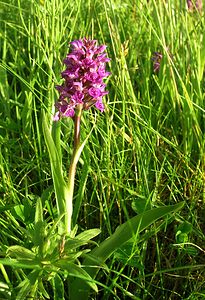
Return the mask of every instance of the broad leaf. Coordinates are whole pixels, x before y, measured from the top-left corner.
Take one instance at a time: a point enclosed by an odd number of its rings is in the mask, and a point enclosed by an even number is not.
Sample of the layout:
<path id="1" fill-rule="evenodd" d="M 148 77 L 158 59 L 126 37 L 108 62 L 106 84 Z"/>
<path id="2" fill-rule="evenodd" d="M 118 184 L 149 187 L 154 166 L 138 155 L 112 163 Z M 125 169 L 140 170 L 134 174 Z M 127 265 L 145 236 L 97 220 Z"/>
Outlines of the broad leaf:
<path id="1" fill-rule="evenodd" d="M 134 235 L 138 234 L 156 221 L 160 218 L 165 217 L 171 213 L 175 213 L 183 207 L 184 203 L 179 203 L 179 204 L 157 208 L 147 211 L 132 218 L 117 228 L 113 235 L 112 235 L 107 239 L 102 242 L 99 246 L 92 250 L 90 254 L 100 259 L 104 262 L 119 248 L 125 243 L 131 239 Z M 84 299 L 84 300 L 88 299 L 89 291 L 89 287 L 80 279 L 76 278 L 72 285 L 70 289 L 70 300 L 77 300 Z M 84 260 L 83 265 L 88 267 L 84 268 L 89 274 L 94 279 L 99 269 L 96 265 L 94 265 L 92 260 L 88 258 Z"/>
<path id="2" fill-rule="evenodd" d="M 78 278 L 84 282 L 88 287 L 93 289 L 96 292 L 98 292 L 98 290 L 97 286 L 91 276 L 80 266 L 73 263 L 69 263 L 65 260 L 61 260 L 56 263 L 55 264 L 55 265 L 63 270 L 65 270 L 67 271 L 69 276 L 76 278 Z M 72 290 L 72 285 L 71 288 Z"/>

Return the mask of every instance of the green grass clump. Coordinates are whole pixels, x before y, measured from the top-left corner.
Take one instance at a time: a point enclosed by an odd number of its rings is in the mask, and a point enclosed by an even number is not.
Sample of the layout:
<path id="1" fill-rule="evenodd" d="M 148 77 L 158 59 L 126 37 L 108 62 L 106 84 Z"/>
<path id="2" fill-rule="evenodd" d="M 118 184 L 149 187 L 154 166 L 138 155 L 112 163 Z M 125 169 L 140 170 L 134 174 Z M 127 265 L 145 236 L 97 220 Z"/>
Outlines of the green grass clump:
<path id="1" fill-rule="evenodd" d="M 2 257 L 9 246 L 18 244 L 29 246 L 29 239 L 23 236 L 24 229 L 31 229 L 37 198 L 42 198 L 45 216 L 49 221 L 57 215 L 49 159 L 42 132 L 42 111 L 46 109 L 51 121 L 54 113 L 54 104 L 58 96 L 55 86 L 61 82 L 62 60 L 66 56 L 68 42 L 85 36 L 93 38 L 108 46 L 108 55 L 111 59 L 109 66 L 112 75 L 108 81 L 109 94 L 106 98 L 106 109 L 104 114 L 97 113 L 94 109 L 84 112 L 82 127 L 82 139 L 86 137 L 94 126 L 93 131 L 85 147 L 78 165 L 74 201 L 80 205 L 73 211 L 80 230 L 97 227 L 102 229 L 99 242 L 115 231 L 116 227 L 135 215 L 148 209 L 168 204 L 174 204 L 183 200 L 186 204 L 182 211 L 170 219 L 158 222 L 140 236 L 137 241 L 127 244 L 112 256 L 108 263 L 109 271 L 100 272 L 97 279 L 101 284 L 99 294 L 90 299 L 205 299 L 204 267 L 205 263 L 204 207 L 205 201 L 204 176 L 205 150 L 205 111 L 204 107 L 205 87 L 204 73 L 205 59 L 205 19 L 204 12 L 188 11 L 186 1 L 128 0 L 80 0 L 74 1 L 66 0 L 2 0 L 0 4 L 0 197 L 0 226 L 1 230 L 0 249 Z M 18 286 L 27 276 L 27 272 L 20 269 L 12 270 L 0 264 L 0 299 L 11 299 Z M 63 167 L 66 176 L 72 148 L 72 120 L 64 120 L 61 125 Z M 157 50 L 162 56 L 159 73 L 154 72 L 152 57 Z M 46 287 L 48 294 L 50 288 L 49 283 Z M 42 294 L 38 299 L 47 299 Z"/>

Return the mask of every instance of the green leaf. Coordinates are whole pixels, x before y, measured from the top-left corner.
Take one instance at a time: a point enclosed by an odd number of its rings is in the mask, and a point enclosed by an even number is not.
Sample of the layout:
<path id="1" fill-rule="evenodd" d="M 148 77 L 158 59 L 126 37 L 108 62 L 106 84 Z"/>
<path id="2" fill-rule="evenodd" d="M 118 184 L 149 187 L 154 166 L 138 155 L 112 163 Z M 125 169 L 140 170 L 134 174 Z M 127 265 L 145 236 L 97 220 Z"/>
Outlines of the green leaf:
<path id="1" fill-rule="evenodd" d="M 5 299 L 10 300 L 11 298 L 11 291 L 9 285 L 5 283 L 0 281 L 0 299 Z M 1 297 L 3 296 L 4 298 Z"/>
<path id="2" fill-rule="evenodd" d="M 133 243 L 129 242 L 127 242 L 114 253 L 115 259 L 122 262 L 124 265 L 128 265 L 133 267 L 137 267 L 137 268 L 142 270 L 143 269 L 140 257 L 139 256 L 136 251 L 136 254 L 133 248 Z"/>
<path id="3" fill-rule="evenodd" d="M 89 253 L 82 253 L 82 257 L 85 258 L 87 258 L 87 260 L 92 261 L 92 265 L 95 266 L 101 267 L 99 268 L 106 270 L 104 271 L 109 272 L 109 268 L 108 267 L 103 260 L 97 257 L 92 255 Z"/>
<path id="4" fill-rule="evenodd" d="M 32 223 L 33 219 L 33 217 L 34 209 L 27 198 L 26 198 L 23 200 L 23 204 L 17 205 L 11 205 L 3 207 L 2 206 L 2 210 L 1 212 L 1 207 L 0 210 L 1 213 L 3 211 L 10 207 L 12 215 L 18 220 L 22 221 L 20 222 L 28 223 L 26 222 Z M 33 200 L 33 203 L 37 202 L 36 201 L 35 197 Z"/>
<path id="5" fill-rule="evenodd" d="M 40 223 L 38 222 L 43 222 L 43 210 L 41 200 L 39 197 L 36 203 L 36 207 L 35 218 L 35 224 Z"/>
<path id="6" fill-rule="evenodd" d="M 69 252 L 77 248 L 86 244 L 88 243 L 86 242 L 81 240 L 77 240 L 76 238 L 74 239 L 70 239 L 66 240 L 64 247 L 64 249 L 65 253 Z"/>
<path id="7" fill-rule="evenodd" d="M 191 223 L 185 221 L 185 222 L 182 223 L 178 226 L 176 234 L 176 242 L 179 243 L 184 243 L 188 242 L 189 238 L 188 236 L 190 232 L 191 233 L 193 229 L 193 227 Z"/>
<path id="8" fill-rule="evenodd" d="M 15 209 L 13 208 L 20 206 L 18 205 L 3 205 L 5 206 L 0 206 L 0 213 L 1 213 L 8 210 Z"/>
<path id="9" fill-rule="evenodd" d="M 39 262 L 40 261 L 36 260 L 22 259 L 0 258 L 0 263 L 4 265 L 10 266 L 14 268 L 18 268 L 33 269 L 41 269 L 41 265 L 40 267 Z"/>
<path id="10" fill-rule="evenodd" d="M 66 252 L 62 254 L 62 258 L 61 260 L 63 261 L 70 262 L 68 263 L 76 261 L 79 257 L 83 255 L 87 250 L 81 250 L 83 251 L 72 252 L 68 253 L 70 252 L 66 253 Z"/>
<path id="11" fill-rule="evenodd" d="M 16 297 L 16 300 L 20 300 L 29 299 L 27 298 L 28 294 L 31 298 L 34 298 L 38 285 L 38 279 L 40 275 L 41 270 L 33 270 L 24 281 L 23 281 L 19 284 L 18 288 L 20 288 L 20 289 Z"/>
<path id="12" fill-rule="evenodd" d="M 21 282 L 21 286 L 22 286 L 19 291 L 16 297 L 16 300 L 22 300 L 27 299 L 27 295 L 29 294 L 31 287 L 29 280 L 26 278 L 25 280 Z"/>
<path id="13" fill-rule="evenodd" d="M 61 216 L 65 214 L 65 208 L 66 198 L 68 197 L 69 191 L 68 193 L 68 188 L 63 176 L 61 159 L 60 154 L 59 152 L 58 152 L 52 137 L 51 132 L 48 127 L 47 122 L 44 111 L 43 114 L 43 132 L 47 148 L 49 153 L 51 168 L 54 187 L 56 197 L 56 201 L 57 205 L 58 215 Z M 60 231 L 64 232 L 64 230 L 63 226 L 59 225 Z"/>
<path id="14" fill-rule="evenodd" d="M 101 230 L 97 228 L 93 229 L 90 229 L 85 231 L 81 233 L 76 236 L 76 239 L 86 241 L 84 242 L 88 242 L 95 237 L 100 234 Z"/>
<path id="15" fill-rule="evenodd" d="M 23 221 L 21 222 L 25 222 L 24 207 L 24 205 L 16 205 L 11 211 L 13 216 L 18 220 Z"/>
<path id="16" fill-rule="evenodd" d="M 32 195 L 28 195 L 28 198 L 23 199 L 24 211 L 25 222 L 30 224 L 34 222 L 35 208 L 36 207 L 32 206 L 32 203 L 36 203 L 36 202 L 39 197 L 31 194 Z"/>
<path id="17" fill-rule="evenodd" d="M 151 209 L 151 204 L 150 199 L 146 200 L 148 199 L 140 198 L 138 198 L 133 200 L 131 205 L 133 210 L 137 213 L 142 213 L 146 211 Z"/>
<path id="18" fill-rule="evenodd" d="M 49 214 L 52 215 L 53 215 L 54 212 L 53 211 L 51 199 L 52 194 L 54 193 L 54 189 L 53 185 L 51 186 L 50 186 L 45 189 L 44 190 L 41 195 L 41 197 L 42 205 L 45 206 L 46 204 Z"/>
<path id="19" fill-rule="evenodd" d="M 200 49 L 199 47 L 200 55 L 199 53 L 200 57 L 198 69 L 199 71 L 199 80 L 201 81 L 203 77 L 205 64 L 205 30 L 203 33 L 203 38 L 200 44 Z"/>
<path id="20" fill-rule="evenodd" d="M 147 211 L 132 218 L 117 228 L 114 234 L 110 237 L 101 243 L 100 246 L 94 249 L 91 254 L 95 255 L 102 258 L 105 261 L 114 251 L 120 247 L 126 242 L 134 236 L 132 235 L 138 234 L 160 218 L 165 217 L 166 215 L 177 211 L 183 207 L 184 203 L 179 203 L 179 204 L 157 208 Z"/>
<path id="21" fill-rule="evenodd" d="M 9 247 L 7 251 L 7 255 L 11 257 L 23 259 L 35 259 L 35 254 L 30 250 L 21 246 L 15 245 L 10 247 Z"/>
<path id="22" fill-rule="evenodd" d="M 46 118 L 44 112 L 43 113 L 43 132 L 46 144 L 49 154 L 51 166 L 52 175 L 54 183 L 54 187 L 57 199 L 58 210 L 60 215 L 64 213 L 65 211 L 64 187 L 66 186 L 62 173 L 61 164 L 61 159 L 57 150 L 50 131 L 47 124 Z"/>
<path id="23" fill-rule="evenodd" d="M 38 282 L 38 289 L 39 291 L 45 298 L 50 299 L 50 297 L 45 288 L 44 287 L 41 277 L 40 279 L 39 277 Z"/>
<path id="24" fill-rule="evenodd" d="M 179 210 L 183 207 L 184 203 L 183 202 L 178 204 L 170 206 L 166 206 L 157 208 L 147 211 L 132 218 L 117 228 L 113 235 L 112 235 L 107 239 L 102 242 L 99 246 L 92 250 L 90 254 L 97 257 L 103 261 L 105 261 L 119 248 L 125 243 L 131 239 L 134 235 L 138 234 L 159 219 L 159 218 L 166 217 L 168 214 L 177 212 Z M 88 299 L 89 292 L 89 288 L 85 285 L 83 281 L 77 278 L 72 284 L 70 291 L 70 299 L 73 300 Z M 89 258 L 84 260 L 83 265 L 88 267 L 84 269 L 89 273 L 92 278 L 96 278 L 95 277 L 100 267 L 95 266 Z"/>
<path id="25" fill-rule="evenodd" d="M 193 225 L 190 223 L 186 221 L 182 223 L 178 226 L 177 231 L 180 231 L 182 233 L 187 233 L 187 234 L 191 233 L 193 229 Z"/>
<path id="26" fill-rule="evenodd" d="M 32 287 L 33 286 L 34 286 L 38 280 L 41 276 L 42 270 L 33 270 L 28 276 L 29 281 Z"/>
<path id="27" fill-rule="evenodd" d="M 41 222 L 36 223 L 34 229 L 33 234 L 32 232 L 33 242 L 35 246 L 38 246 L 43 247 L 44 239 L 46 234 L 45 230 L 45 226 L 46 226 L 45 222 L 39 221 Z"/>
<path id="28" fill-rule="evenodd" d="M 39 256 L 41 256 L 43 255 L 43 250 L 45 242 L 46 232 L 46 223 L 43 219 L 43 212 L 42 203 L 40 198 L 38 198 L 36 205 L 35 220 L 34 229 L 32 234 L 33 242 L 35 246 L 39 247 L 39 252 L 38 250 Z"/>
<path id="29" fill-rule="evenodd" d="M 195 247 L 187 245 L 188 246 L 183 249 L 185 253 L 186 252 L 188 255 L 193 256 L 197 256 L 199 254 L 199 250 Z"/>
<path id="30" fill-rule="evenodd" d="M 81 233 L 74 238 L 73 239 L 69 238 L 66 239 L 64 247 L 64 252 L 66 253 L 71 251 L 79 247 L 87 244 L 90 240 L 96 236 L 101 232 L 100 229 L 89 229 L 91 230 L 87 230 Z"/>
<path id="31" fill-rule="evenodd" d="M 60 269 L 65 270 L 67 271 L 69 276 L 73 277 L 78 278 L 88 285 L 90 289 L 91 287 L 95 292 L 99 292 L 98 291 L 97 285 L 94 282 L 94 281 L 90 275 L 80 266 L 73 263 L 69 263 L 65 260 L 60 260 L 56 263 L 55 264 L 56 266 L 62 268 Z"/>
<path id="32" fill-rule="evenodd" d="M 63 282 L 61 278 L 58 274 L 57 275 L 56 273 L 54 277 L 52 277 L 51 282 L 53 287 L 54 295 L 54 300 L 63 300 L 65 299 L 64 294 L 64 286 Z"/>
<path id="33" fill-rule="evenodd" d="M 189 239 L 187 233 L 181 233 L 181 232 L 177 234 L 176 237 L 176 242 L 180 244 L 181 242 L 182 244 L 188 242 Z"/>

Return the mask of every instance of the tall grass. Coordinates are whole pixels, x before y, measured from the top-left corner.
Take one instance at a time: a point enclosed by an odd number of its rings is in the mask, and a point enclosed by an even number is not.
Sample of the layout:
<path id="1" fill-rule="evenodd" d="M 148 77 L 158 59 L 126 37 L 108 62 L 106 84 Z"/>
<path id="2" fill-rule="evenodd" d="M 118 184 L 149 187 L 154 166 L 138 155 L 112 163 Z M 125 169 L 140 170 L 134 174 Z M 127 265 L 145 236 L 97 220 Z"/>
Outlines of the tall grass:
<path id="1" fill-rule="evenodd" d="M 62 60 L 66 56 L 68 42 L 81 37 L 88 36 L 108 45 L 107 51 L 111 61 L 109 66 L 112 74 L 108 82 L 109 94 L 106 98 L 106 109 L 104 115 L 92 109 L 83 113 L 82 136 L 86 137 L 94 124 L 94 129 L 84 150 L 78 167 L 74 201 L 75 201 L 74 217 L 78 220 L 80 230 L 98 227 L 102 229 L 101 240 L 114 232 L 117 226 L 136 214 L 148 209 L 166 204 L 174 204 L 184 199 L 187 205 L 177 217 L 157 223 L 148 231 L 142 234 L 137 247 L 130 244 L 116 253 L 108 263 L 109 273 L 99 273 L 98 280 L 102 283 L 102 287 L 97 299 L 205 299 L 204 268 L 205 263 L 204 248 L 204 194 L 204 146 L 205 114 L 204 105 L 205 25 L 204 14 L 197 11 L 188 12 L 185 1 L 161 1 L 79 0 L 75 1 L 53 0 L 10 0 L 0 2 L 0 40 L 1 44 L 0 85 L 0 166 L 1 170 L 0 193 L 1 212 L 0 221 L 1 226 L 0 249 L 3 256 L 8 246 L 18 243 L 29 243 L 22 235 L 21 227 L 29 228 L 34 216 L 35 205 L 38 197 L 43 200 L 45 216 L 49 219 L 56 214 L 49 158 L 42 133 L 42 110 L 46 110 L 52 122 L 54 111 L 54 104 L 58 96 L 54 86 L 61 82 Z M 1 266 L 0 298 L 9 299 L 10 292 L 14 290 L 27 274 L 20 270 L 14 270 Z M 62 147 L 64 172 L 67 173 L 72 147 L 72 120 L 64 120 L 61 124 Z M 156 50 L 163 54 L 159 73 L 154 73 L 151 57 Z"/>

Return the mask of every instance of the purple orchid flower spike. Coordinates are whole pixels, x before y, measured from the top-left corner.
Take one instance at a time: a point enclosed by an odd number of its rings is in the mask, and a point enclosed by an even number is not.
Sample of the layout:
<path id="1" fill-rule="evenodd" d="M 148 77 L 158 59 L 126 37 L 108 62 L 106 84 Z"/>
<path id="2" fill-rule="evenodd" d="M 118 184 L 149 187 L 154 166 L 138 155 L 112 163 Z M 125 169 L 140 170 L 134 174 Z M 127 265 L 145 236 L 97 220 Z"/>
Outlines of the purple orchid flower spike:
<path id="1" fill-rule="evenodd" d="M 164 57 L 164 56 L 165 55 L 160 52 L 154 52 L 152 57 L 151 59 L 153 62 L 153 70 L 156 74 L 157 73 L 160 71 L 161 64 Z M 169 48 L 170 47 L 166 47 L 166 50 L 170 58 L 173 59 L 173 55 L 170 53 Z"/>
<path id="2" fill-rule="evenodd" d="M 195 0 L 197 1 L 191 0 L 187 0 L 187 4 L 189 11 L 193 11 L 195 7 L 200 13 L 202 10 L 202 5 L 203 7 L 202 3 L 202 0 Z"/>
<path id="3" fill-rule="evenodd" d="M 153 69 L 155 73 L 158 73 L 160 69 L 160 64 L 163 57 L 163 55 L 159 52 L 154 52 L 154 54 L 151 59 L 152 59 L 153 63 Z"/>
<path id="4" fill-rule="evenodd" d="M 59 98 L 55 105 L 57 110 L 53 120 L 58 121 L 62 117 L 69 117 L 73 118 L 75 115 L 75 110 L 81 105 L 82 109 L 85 110 L 89 109 L 93 105 L 102 112 L 104 111 L 104 105 L 101 98 L 109 92 L 105 90 L 106 84 L 103 83 L 103 79 L 109 76 L 111 74 L 106 71 L 106 63 L 110 60 L 105 52 L 106 48 L 106 45 L 97 46 L 97 41 L 84 38 L 70 42 L 71 50 L 67 55 L 64 61 L 66 68 L 61 74 L 65 82 L 61 85 L 56 87 L 60 94 Z"/>

